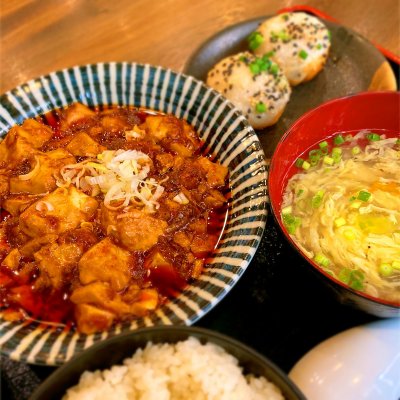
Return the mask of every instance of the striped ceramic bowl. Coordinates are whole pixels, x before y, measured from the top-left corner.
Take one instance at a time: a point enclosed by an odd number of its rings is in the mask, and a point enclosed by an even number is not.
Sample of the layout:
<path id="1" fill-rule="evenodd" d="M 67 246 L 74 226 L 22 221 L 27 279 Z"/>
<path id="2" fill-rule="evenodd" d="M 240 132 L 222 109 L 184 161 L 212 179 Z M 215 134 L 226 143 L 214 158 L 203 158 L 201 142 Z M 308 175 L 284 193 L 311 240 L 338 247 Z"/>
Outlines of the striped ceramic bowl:
<path id="1" fill-rule="evenodd" d="M 124 332 L 147 326 L 172 324 L 191 325 L 215 306 L 232 288 L 247 268 L 261 240 L 266 220 L 267 186 L 267 172 L 264 153 L 255 133 L 244 117 L 224 97 L 193 78 L 159 67 L 130 63 L 100 63 L 71 68 L 49 74 L 30 81 L 2 95 L 0 101 L 0 133 L 3 137 L 14 124 L 21 124 L 23 120 L 78 101 L 90 106 L 115 104 L 140 106 L 175 115 L 186 120 L 195 127 L 200 137 L 209 147 L 220 163 L 228 167 L 232 200 L 228 220 L 219 245 L 200 278 L 190 285 L 176 298 L 170 301 L 150 316 L 127 323 L 122 323 L 105 332 L 87 335 L 76 332 L 73 328 L 47 325 L 36 321 L 6 322 L 0 314 L 0 351 L 13 359 L 37 364 L 60 365 L 94 343 Z"/>

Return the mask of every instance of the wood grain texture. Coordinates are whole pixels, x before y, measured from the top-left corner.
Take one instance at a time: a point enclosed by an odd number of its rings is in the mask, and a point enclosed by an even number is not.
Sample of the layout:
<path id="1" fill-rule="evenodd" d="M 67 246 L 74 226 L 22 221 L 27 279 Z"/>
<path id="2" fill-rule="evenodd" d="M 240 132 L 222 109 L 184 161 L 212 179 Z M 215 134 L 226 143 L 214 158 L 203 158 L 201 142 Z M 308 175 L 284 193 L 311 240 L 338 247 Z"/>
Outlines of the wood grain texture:
<path id="1" fill-rule="evenodd" d="M 255 17 L 272 14 L 281 8 L 293 6 L 296 2 L 289 0 L 247 1 L 241 0 L 198 1 L 180 0 L 116 0 L 7 0 L 1 2 L 0 17 L 0 93 L 4 92 L 29 79 L 55 70 L 80 64 L 103 61 L 134 61 L 160 65 L 180 71 L 193 51 L 209 37 L 229 25 Z M 400 55 L 400 13 L 398 0 L 309 0 L 302 3 L 319 9 L 335 18 L 341 23 L 396 54 Z"/>

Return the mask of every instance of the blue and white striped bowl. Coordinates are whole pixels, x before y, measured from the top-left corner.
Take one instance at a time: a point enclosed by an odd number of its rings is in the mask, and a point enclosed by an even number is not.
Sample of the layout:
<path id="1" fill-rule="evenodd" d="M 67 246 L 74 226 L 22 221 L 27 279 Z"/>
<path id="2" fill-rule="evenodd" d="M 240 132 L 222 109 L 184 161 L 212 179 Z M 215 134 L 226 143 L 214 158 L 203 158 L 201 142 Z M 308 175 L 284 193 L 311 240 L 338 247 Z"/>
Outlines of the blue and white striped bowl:
<path id="1" fill-rule="evenodd" d="M 213 308 L 232 288 L 247 268 L 261 240 L 266 221 L 267 189 L 267 169 L 264 154 L 256 134 L 243 116 L 225 98 L 196 79 L 159 67 L 124 62 L 120 63 L 101 63 L 71 68 L 49 74 L 30 81 L 2 95 L 0 99 L 0 135 L 4 136 L 13 125 L 21 124 L 23 120 L 78 101 L 90 106 L 115 104 L 140 106 L 175 115 L 186 120 L 195 127 L 200 137 L 208 146 L 219 162 L 228 167 L 232 200 L 227 223 L 221 240 L 212 260 L 206 267 L 200 278 L 190 285 L 176 298 L 170 301 L 152 315 L 127 323 L 122 323 L 105 332 L 88 335 L 82 334 L 68 327 L 52 326 L 33 321 L 18 322 L 7 322 L 0 316 L 0 351 L 13 359 L 37 364 L 60 365 L 94 343 L 123 332 L 147 326 L 172 324 L 191 325 Z"/>

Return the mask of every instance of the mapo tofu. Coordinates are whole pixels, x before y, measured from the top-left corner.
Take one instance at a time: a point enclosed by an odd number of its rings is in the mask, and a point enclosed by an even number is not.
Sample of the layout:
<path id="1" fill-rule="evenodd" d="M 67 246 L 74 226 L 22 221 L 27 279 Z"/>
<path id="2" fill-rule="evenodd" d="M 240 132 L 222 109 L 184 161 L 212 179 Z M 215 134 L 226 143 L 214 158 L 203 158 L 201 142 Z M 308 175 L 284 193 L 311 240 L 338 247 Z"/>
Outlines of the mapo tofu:
<path id="1" fill-rule="evenodd" d="M 206 259 L 215 248 L 222 226 L 216 228 L 215 223 L 227 211 L 227 168 L 211 160 L 202 152 L 202 144 L 193 128 L 185 121 L 172 116 L 125 107 L 94 109 L 78 103 L 35 120 L 30 118 L 20 126 L 13 127 L 0 144 L 0 201 L 1 209 L 0 232 L 0 302 L 5 319 L 29 318 L 75 325 L 79 331 L 87 334 L 108 329 L 115 323 L 148 315 L 181 290 L 186 283 L 200 276 Z"/>

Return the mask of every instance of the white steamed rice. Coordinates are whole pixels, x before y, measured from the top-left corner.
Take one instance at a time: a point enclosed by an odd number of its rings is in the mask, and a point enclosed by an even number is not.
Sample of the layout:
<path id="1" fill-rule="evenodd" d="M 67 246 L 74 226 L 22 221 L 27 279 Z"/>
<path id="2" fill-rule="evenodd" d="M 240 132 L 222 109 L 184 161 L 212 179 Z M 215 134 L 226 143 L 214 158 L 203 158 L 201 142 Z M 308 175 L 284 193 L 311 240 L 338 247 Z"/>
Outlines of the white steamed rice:
<path id="1" fill-rule="evenodd" d="M 283 396 L 276 386 L 263 377 L 245 376 L 238 364 L 238 360 L 219 346 L 209 343 L 202 345 L 196 338 L 191 338 L 174 344 L 148 344 L 144 350 L 140 349 L 130 358 L 125 359 L 122 365 L 117 365 L 107 370 L 91 372 L 87 371 L 82 374 L 79 384 L 68 390 L 62 400 L 94 400 L 98 399 L 139 400 L 270 400 L 282 400 Z"/>

